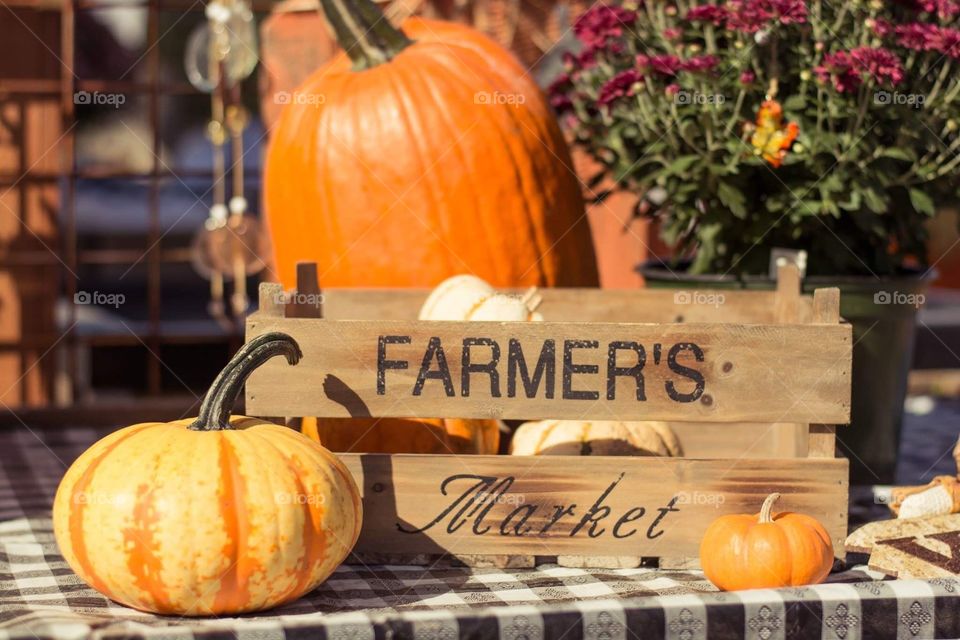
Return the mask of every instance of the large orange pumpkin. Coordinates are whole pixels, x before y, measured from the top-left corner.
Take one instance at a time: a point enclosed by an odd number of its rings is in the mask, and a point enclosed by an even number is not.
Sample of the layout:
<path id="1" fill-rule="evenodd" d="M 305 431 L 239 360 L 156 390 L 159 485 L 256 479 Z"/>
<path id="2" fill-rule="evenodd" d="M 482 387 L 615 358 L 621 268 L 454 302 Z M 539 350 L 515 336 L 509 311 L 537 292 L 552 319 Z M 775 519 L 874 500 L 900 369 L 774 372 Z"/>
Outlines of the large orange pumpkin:
<path id="1" fill-rule="evenodd" d="M 729 591 L 733 590 L 798 586 L 820 583 L 826 578 L 832 568 L 834 555 L 830 537 L 820 522 L 808 515 L 786 512 L 773 515 L 771 510 L 781 494 L 773 493 L 766 498 L 758 515 L 739 514 L 723 516 L 711 523 L 704 535 L 700 549 L 700 562 L 705 575 L 718 588 Z"/>
<path id="2" fill-rule="evenodd" d="M 292 364 L 299 359 L 299 348 L 289 336 L 274 333 L 262 335 L 248 343 L 225 368 L 202 403 L 199 418 L 166 423 L 145 423 L 123 428 L 96 443 L 72 464 L 59 486 L 53 510 L 56 541 L 71 568 L 88 584 L 113 600 L 138 609 L 165 614 L 192 615 L 233 614 L 267 608 L 294 599 L 318 586 L 344 560 L 359 535 L 361 520 L 360 494 L 354 480 L 339 460 L 320 445 L 287 428 L 252 418 L 229 415 L 229 410 L 250 371 L 272 355 L 284 354 Z"/>
<path id="3" fill-rule="evenodd" d="M 280 280 L 287 288 L 294 287 L 297 261 L 317 261 L 321 286 L 434 286 L 446 277 L 465 272 L 480 276 L 495 286 L 590 286 L 598 284 L 596 261 L 580 189 L 563 136 L 540 89 L 510 53 L 474 29 L 458 24 L 418 19 L 405 21 L 402 32 L 389 24 L 370 0 L 324 0 L 321 4 L 341 46 L 346 50 L 311 76 L 288 100 L 270 141 L 264 173 L 265 202 Z"/>

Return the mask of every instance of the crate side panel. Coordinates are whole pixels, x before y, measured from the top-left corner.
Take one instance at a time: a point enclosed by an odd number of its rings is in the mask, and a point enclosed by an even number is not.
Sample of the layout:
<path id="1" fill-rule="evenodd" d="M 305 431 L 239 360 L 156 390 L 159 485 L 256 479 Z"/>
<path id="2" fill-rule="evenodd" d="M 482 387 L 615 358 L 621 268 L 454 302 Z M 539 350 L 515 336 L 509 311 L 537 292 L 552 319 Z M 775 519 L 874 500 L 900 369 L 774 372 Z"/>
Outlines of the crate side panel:
<path id="1" fill-rule="evenodd" d="M 698 545 L 707 526 L 718 516 L 733 513 L 756 513 L 765 496 L 775 490 L 783 495 L 777 510 L 802 512 L 817 518 L 829 531 L 837 556 L 842 558 L 847 524 L 847 461 L 843 459 L 754 460 L 711 460 L 672 458 L 584 458 L 550 457 L 385 455 L 343 454 L 342 458 L 362 488 L 364 509 L 363 528 L 356 550 L 412 554 L 580 556 L 641 556 L 698 557 Z"/>

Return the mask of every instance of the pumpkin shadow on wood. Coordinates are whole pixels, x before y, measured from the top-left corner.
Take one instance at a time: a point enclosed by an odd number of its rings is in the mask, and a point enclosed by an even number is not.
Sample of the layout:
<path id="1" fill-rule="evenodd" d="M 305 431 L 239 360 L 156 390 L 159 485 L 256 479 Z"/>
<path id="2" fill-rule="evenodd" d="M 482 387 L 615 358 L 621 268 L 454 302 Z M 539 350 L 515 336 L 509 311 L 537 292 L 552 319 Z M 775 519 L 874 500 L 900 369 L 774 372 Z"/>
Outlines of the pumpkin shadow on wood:
<path id="1" fill-rule="evenodd" d="M 397 529 L 407 531 L 417 530 L 420 526 L 402 519 L 399 515 L 396 500 L 396 485 L 391 456 L 382 454 L 360 454 L 360 461 L 364 480 L 363 495 L 368 498 L 368 504 L 372 505 L 374 500 L 371 496 L 377 495 L 375 510 L 378 519 L 389 518 Z M 368 418 L 372 416 L 368 408 L 358 394 L 339 378 L 331 374 L 327 374 L 322 385 L 327 398 L 344 407 L 352 418 Z M 447 556 L 447 552 L 422 533 L 408 534 L 419 538 L 418 543 L 420 550 L 416 554 L 380 553 L 363 552 L 358 558 L 362 562 L 366 560 L 373 560 L 379 563 L 389 563 L 400 558 L 407 562 L 422 559 L 423 564 L 433 564 L 435 559 L 431 559 L 426 556 Z"/>
<path id="2" fill-rule="evenodd" d="M 363 473 L 364 518 L 372 517 L 379 521 L 387 520 L 392 523 L 391 528 L 402 532 L 417 545 L 417 552 L 373 551 L 354 552 L 351 557 L 358 559 L 361 563 L 394 564 L 419 564 L 431 566 L 438 564 L 448 564 L 452 562 L 440 562 L 437 557 L 442 555 L 449 561 L 455 560 L 447 551 L 419 530 L 423 523 L 412 523 L 400 517 L 398 513 L 396 495 L 399 488 L 393 467 L 393 456 L 386 454 L 359 454 L 360 462 Z M 429 519 L 432 514 L 423 513 L 423 517 Z"/>
<path id="3" fill-rule="evenodd" d="M 328 399 L 344 407 L 352 418 L 364 417 L 372 417 L 372 416 L 367 406 L 357 393 L 350 388 L 346 383 L 339 378 L 331 374 L 327 374 L 322 385 L 324 393 Z"/>

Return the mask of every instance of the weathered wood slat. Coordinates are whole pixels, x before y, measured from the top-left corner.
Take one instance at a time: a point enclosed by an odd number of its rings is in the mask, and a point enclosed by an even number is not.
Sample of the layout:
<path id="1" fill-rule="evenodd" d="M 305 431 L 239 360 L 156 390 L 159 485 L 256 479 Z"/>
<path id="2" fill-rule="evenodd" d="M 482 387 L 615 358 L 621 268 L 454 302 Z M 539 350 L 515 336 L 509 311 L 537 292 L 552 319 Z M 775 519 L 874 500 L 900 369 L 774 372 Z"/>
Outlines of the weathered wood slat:
<path id="1" fill-rule="evenodd" d="M 248 321 L 247 339 L 268 331 L 285 331 L 299 342 L 305 356 L 295 368 L 275 360 L 257 370 L 247 383 L 247 405 L 250 415 L 347 416 L 346 406 L 363 408 L 352 415 L 532 419 L 550 418 L 637 419 L 707 422 L 749 422 L 846 423 L 849 419 L 851 337 L 850 325 L 784 325 L 581 323 L 412 322 L 388 320 L 350 321 L 279 318 L 255 314 Z M 538 384 L 533 384 L 540 357 L 545 366 Z"/>
<path id="2" fill-rule="evenodd" d="M 831 534 L 838 557 L 843 556 L 847 517 L 847 460 L 837 459 L 754 460 L 710 460 L 675 458 L 579 458 L 573 467 L 569 458 L 557 457 L 388 455 L 346 454 L 340 455 L 363 490 L 364 519 L 357 551 L 411 554 L 607 556 L 698 556 L 699 541 L 708 524 L 724 513 L 754 513 L 772 487 L 783 494 L 782 510 L 800 511 L 818 518 Z"/>
<path id="3" fill-rule="evenodd" d="M 777 316 L 777 291 L 750 291 L 698 289 L 694 288 L 673 290 L 647 289 L 546 288 L 538 290 L 544 301 L 537 309 L 547 321 L 592 322 L 659 322 L 774 323 Z M 366 319 L 389 318 L 399 320 L 414 320 L 429 293 L 426 289 L 336 289 L 324 289 L 324 316 L 330 319 Z M 798 303 L 800 321 L 809 322 L 812 316 L 812 296 L 801 296 Z"/>

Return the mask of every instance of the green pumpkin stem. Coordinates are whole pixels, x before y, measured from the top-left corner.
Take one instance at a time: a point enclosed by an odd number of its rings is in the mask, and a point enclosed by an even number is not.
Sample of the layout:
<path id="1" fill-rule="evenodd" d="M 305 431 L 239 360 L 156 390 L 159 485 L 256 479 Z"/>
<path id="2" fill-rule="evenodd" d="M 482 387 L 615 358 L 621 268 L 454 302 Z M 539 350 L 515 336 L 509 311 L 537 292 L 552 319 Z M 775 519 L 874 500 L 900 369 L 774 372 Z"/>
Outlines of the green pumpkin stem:
<path id="1" fill-rule="evenodd" d="M 768 495 L 762 504 L 758 520 L 759 523 L 770 523 L 774 522 L 774 518 L 772 514 L 772 510 L 775 503 L 782 495 L 778 493 L 773 493 Z"/>
<path id="2" fill-rule="evenodd" d="M 208 391 L 201 405 L 198 417 L 188 428 L 192 430 L 205 431 L 226 430 L 232 428 L 229 421 L 231 411 L 247 379 L 252 372 L 268 360 L 279 355 L 284 355 L 291 366 L 297 364 L 303 355 L 298 344 L 291 336 L 279 332 L 265 333 L 250 340 L 238 351 L 219 374 Z"/>
<path id="3" fill-rule="evenodd" d="M 413 42 L 399 29 L 391 25 L 382 12 L 371 0 L 320 0 L 321 8 L 334 32 L 337 41 L 353 62 L 353 68 L 358 71 L 371 68 L 389 61 Z"/>

